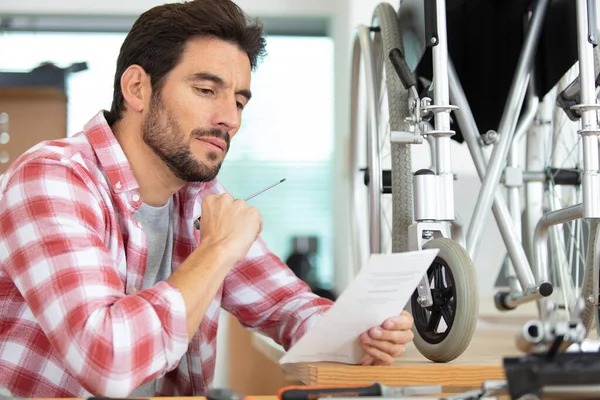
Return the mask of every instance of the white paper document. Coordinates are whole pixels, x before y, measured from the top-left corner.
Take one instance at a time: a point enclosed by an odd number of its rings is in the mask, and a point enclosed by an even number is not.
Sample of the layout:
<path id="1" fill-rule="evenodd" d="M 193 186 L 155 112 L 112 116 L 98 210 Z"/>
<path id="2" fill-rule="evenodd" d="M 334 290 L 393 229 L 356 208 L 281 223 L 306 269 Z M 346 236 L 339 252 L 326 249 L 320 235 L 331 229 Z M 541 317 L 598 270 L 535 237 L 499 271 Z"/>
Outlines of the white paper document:
<path id="1" fill-rule="evenodd" d="M 360 345 L 359 335 L 373 327 L 380 326 L 386 319 L 400 314 L 409 300 L 417 286 L 438 253 L 438 248 L 419 251 L 387 254 L 373 254 L 367 263 L 339 297 L 335 303 L 295 345 L 291 347 L 279 361 L 280 364 L 291 363 L 324 361 L 357 364 L 365 354 Z"/>

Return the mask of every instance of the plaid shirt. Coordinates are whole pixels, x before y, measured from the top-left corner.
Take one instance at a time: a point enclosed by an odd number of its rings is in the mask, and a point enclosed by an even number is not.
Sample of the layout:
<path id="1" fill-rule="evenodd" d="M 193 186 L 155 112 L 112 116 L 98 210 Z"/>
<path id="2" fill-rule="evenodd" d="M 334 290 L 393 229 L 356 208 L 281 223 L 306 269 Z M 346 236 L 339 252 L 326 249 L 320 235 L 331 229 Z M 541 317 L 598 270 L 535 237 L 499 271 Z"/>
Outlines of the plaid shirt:
<path id="1" fill-rule="evenodd" d="M 186 327 L 186 311 L 182 296 L 176 288 L 164 281 L 142 291 L 147 254 L 146 238 L 133 216 L 141 204 L 138 186 L 127 160 L 101 111 L 85 126 L 84 131 L 70 138 L 43 143 L 32 148 L 12 164 L 0 181 L 0 385 L 9 389 L 15 397 L 83 397 L 98 396 L 123 397 L 148 380 L 159 379 L 158 395 L 203 395 L 213 379 L 216 355 L 216 338 L 220 308 L 227 310 L 245 326 L 266 334 L 286 348 L 298 340 L 319 315 L 329 307 L 332 302 L 315 296 L 258 238 L 245 258 L 231 269 L 207 311 L 196 334 L 189 340 Z M 176 269 L 198 245 L 200 237 L 192 222 L 200 215 L 203 195 L 225 192 L 218 180 L 207 183 L 188 183 L 174 195 L 174 242 L 172 268 Z"/>

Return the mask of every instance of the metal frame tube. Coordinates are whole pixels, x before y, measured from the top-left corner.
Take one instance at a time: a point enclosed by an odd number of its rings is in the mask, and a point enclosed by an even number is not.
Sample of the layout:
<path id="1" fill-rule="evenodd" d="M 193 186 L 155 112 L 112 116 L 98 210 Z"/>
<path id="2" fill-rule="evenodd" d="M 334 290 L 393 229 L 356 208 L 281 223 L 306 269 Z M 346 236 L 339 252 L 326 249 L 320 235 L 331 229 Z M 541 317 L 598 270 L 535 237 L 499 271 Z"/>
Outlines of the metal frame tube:
<path id="1" fill-rule="evenodd" d="M 520 160 L 520 141 L 529 128 L 535 117 L 537 104 L 537 98 L 529 92 L 526 107 L 523 113 L 523 117 L 517 128 L 508 154 L 507 163 L 507 167 L 514 168 L 519 168 Z M 509 186 L 507 189 L 507 205 L 512 217 L 512 219 L 519 241 L 522 241 L 521 203 L 520 194 L 520 188 L 516 186 Z M 522 173 L 523 168 L 520 169 Z"/>
<path id="2" fill-rule="evenodd" d="M 516 348 L 524 353 L 528 353 L 533 347 L 542 343 L 544 336 L 544 328 L 541 322 L 536 320 L 532 320 L 525 323 L 525 324 L 517 334 L 516 339 Z"/>
<path id="3" fill-rule="evenodd" d="M 534 268 L 536 275 L 537 282 L 547 282 L 549 278 L 549 271 L 547 257 L 547 239 L 549 228 L 553 226 L 571 221 L 583 217 L 583 204 L 576 205 L 547 213 L 539 220 L 534 233 Z M 549 299 L 543 299 L 540 309 L 540 319 L 543 323 L 547 320 L 549 309 L 545 304 Z"/>
<path id="4" fill-rule="evenodd" d="M 508 156 L 508 165 L 510 166 L 517 167 L 520 161 L 520 152 L 521 146 L 518 146 L 517 142 L 527 133 L 535 119 L 538 110 L 539 100 L 537 97 L 531 94 L 532 95 L 528 95 L 528 100 L 526 104 L 526 108 L 523 114 L 523 117 L 516 130 L 511 149 Z"/>
<path id="5" fill-rule="evenodd" d="M 526 167 L 528 171 L 543 171 L 546 166 L 546 161 L 547 149 L 546 142 L 552 139 L 553 133 L 551 129 L 552 114 L 555 109 L 555 90 L 551 90 L 542 100 L 539 106 L 535 124 L 527 135 L 526 152 Z M 544 180 L 526 180 L 527 184 L 525 188 L 526 207 L 525 208 L 525 237 L 522 242 L 529 259 L 533 264 L 533 237 L 536 225 L 543 214 L 544 184 L 547 180 L 546 174 L 544 173 Z"/>
<path id="6" fill-rule="evenodd" d="M 439 43 L 432 49 L 434 80 L 435 84 L 434 95 L 434 104 L 437 106 L 449 106 L 448 71 L 448 58 L 446 16 L 446 0 L 436 0 L 437 14 L 436 12 Z M 452 172 L 449 143 L 450 137 L 440 137 L 437 141 L 436 151 L 437 159 L 437 171 L 438 175 Z M 434 114 L 436 131 L 450 131 L 450 116 L 448 112 L 439 112 Z"/>
<path id="7" fill-rule="evenodd" d="M 555 269 L 556 275 L 559 281 L 559 286 L 565 302 L 565 311 L 567 319 L 571 319 L 571 313 L 574 303 L 577 299 L 574 295 L 573 285 L 570 274 L 569 261 L 565 248 L 565 238 L 563 232 L 559 225 L 552 225 L 549 229 L 551 248 L 551 259 L 548 265 L 548 269 L 551 268 Z M 557 198 L 552 193 L 549 197 L 549 201 L 553 210 L 558 210 L 562 208 Z M 549 185 L 552 192 L 554 188 L 553 185 Z"/>
<path id="8" fill-rule="evenodd" d="M 539 171 L 541 172 L 529 171 L 523 171 L 523 182 L 525 183 L 536 182 L 542 182 L 542 183 L 547 181 L 547 178 L 546 173 Z M 500 181 L 501 183 L 505 183 L 505 178 L 501 177 Z"/>
<path id="9" fill-rule="evenodd" d="M 584 215 L 587 219 L 600 217 L 600 177 L 598 173 L 599 167 L 598 140 L 598 130 L 597 109 L 581 108 L 582 124 L 584 161 L 583 182 L 582 188 L 583 196 Z M 588 2 L 584 0 L 576 0 L 578 50 L 581 91 L 581 104 L 584 106 L 596 104 L 593 45 L 588 40 Z"/>
<path id="10" fill-rule="evenodd" d="M 510 214 L 506 206 L 505 201 L 500 192 L 496 189 L 492 210 L 510 258 L 514 266 L 516 274 L 523 289 L 530 287 L 535 286 L 535 281 L 533 273 L 528 260 L 521 244 L 518 239 Z M 486 167 L 486 162 L 481 148 L 479 144 L 479 132 L 466 97 L 454 69 L 452 62 L 449 62 L 448 70 L 449 72 L 449 86 L 453 104 L 460 108 L 455 114 L 468 147 L 475 166 L 480 179 L 484 178 Z"/>
<path id="11" fill-rule="evenodd" d="M 450 133 L 450 117 L 449 112 L 439 112 L 434 115 L 435 121 L 435 131 L 443 133 L 435 136 L 436 173 L 439 177 L 440 198 L 439 205 L 441 219 L 450 220 L 454 219 L 454 203 L 453 182 L 454 178 L 452 169 L 451 154 L 451 134 L 442 134 L 446 132 Z M 448 76 L 448 51 L 446 17 L 446 0 L 436 0 L 436 14 L 438 37 L 438 44 L 434 46 L 432 50 L 433 66 L 433 72 L 435 84 L 434 95 L 434 104 L 437 106 L 448 106 L 450 103 L 449 99 Z"/>
<path id="12" fill-rule="evenodd" d="M 502 169 L 502 165 L 506 159 L 510 144 L 514 135 L 514 131 L 519 113 L 527 87 L 528 80 L 540 35 L 549 0 L 539 0 L 536 5 L 531 18 L 522 53 L 520 57 L 504 111 L 498 129 L 500 139 L 493 151 L 483 183 L 476 204 L 467 236 L 467 249 L 470 255 L 474 255 L 480 242 L 485 217 L 492 204 L 493 199 L 496 192 L 495 187 L 499 180 Z"/>
<path id="13" fill-rule="evenodd" d="M 521 140 L 530 127 L 536 115 L 539 102 L 538 98 L 534 96 L 532 91 L 528 91 L 526 106 L 523 116 L 516 130 L 514 138 L 508 155 L 507 166 L 516 169 L 520 167 L 520 161 Z M 522 183 L 520 187 L 512 185 L 507 187 L 507 206 L 512 218 L 514 230 L 517 236 L 517 240 L 522 244 L 522 226 L 521 203 L 521 193 Z M 521 289 L 515 284 L 515 269 L 509 256 L 509 262 L 506 274 L 508 280 L 512 291 L 517 291 Z M 521 180 L 523 177 L 523 168 L 520 168 Z"/>
<path id="14" fill-rule="evenodd" d="M 428 135 L 427 137 L 427 141 L 430 147 L 430 154 L 431 160 L 430 169 L 433 171 L 437 171 L 436 158 L 437 158 L 436 154 L 436 139 L 432 136 Z"/>

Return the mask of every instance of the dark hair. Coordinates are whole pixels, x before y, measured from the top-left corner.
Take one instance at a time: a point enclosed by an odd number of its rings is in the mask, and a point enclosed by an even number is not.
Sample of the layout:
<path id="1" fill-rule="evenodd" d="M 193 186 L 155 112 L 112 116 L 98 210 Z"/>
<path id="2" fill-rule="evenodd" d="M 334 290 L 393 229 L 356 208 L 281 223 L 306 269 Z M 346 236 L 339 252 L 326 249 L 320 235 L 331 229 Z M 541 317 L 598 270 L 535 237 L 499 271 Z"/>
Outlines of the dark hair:
<path id="1" fill-rule="evenodd" d="M 203 36 L 216 38 L 236 44 L 248 54 L 252 70 L 256 68 L 258 62 L 266 53 L 262 24 L 258 20 L 251 21 L 248 17 L 236 4 L 229 0 L 195 0 L 181 3 L 170 3 L 154 7 L 140 15 L 131 28 L 121 47 L 117 62 L 114 85 L 113 103 L 108 117 L 109 125 L 121 119 L 124 108 L 124 100 L 120 84 L 121 76 L 130 65 L 138 64 L 150 75 L 153 93 L 160 92 L 166 74 L 172 70 L 179 62 L 186 43 L 189 39 Z"/>

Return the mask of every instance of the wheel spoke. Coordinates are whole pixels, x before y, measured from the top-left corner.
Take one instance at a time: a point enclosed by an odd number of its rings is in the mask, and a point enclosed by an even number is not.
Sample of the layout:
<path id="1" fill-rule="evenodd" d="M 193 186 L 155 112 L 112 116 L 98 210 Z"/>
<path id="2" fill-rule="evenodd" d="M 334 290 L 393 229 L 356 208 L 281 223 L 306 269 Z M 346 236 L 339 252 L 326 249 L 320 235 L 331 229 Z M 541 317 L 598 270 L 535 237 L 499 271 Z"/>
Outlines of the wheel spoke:
<path id="1" fill-rule="evenodd" d="M 437 288 L 441 288 L 444 286 L 442 268 L 441 266 L 436 264 L 435 266 L 434 264 L 434 287 Z"/>
<path id="2" fill-rule="evenodd" d="M 437 329 L 441 321 L 442 315 L 438 310 L 433 310 L 430 315 L 429 324 L 428 322 L 427 331 L 430 332 L 436 332 Z"/>
<path id="3" fill-rule="evenodd" d="M 453 311 L 450 307 L 449 305 L 444 305 L 446 306 L 441 307 L 441 315 L 443 316 L 444 320 L 446 323 L 446 325 L 450 326 L 453 320 L 453 315 L 455 314 L 451 311 Z"/>

